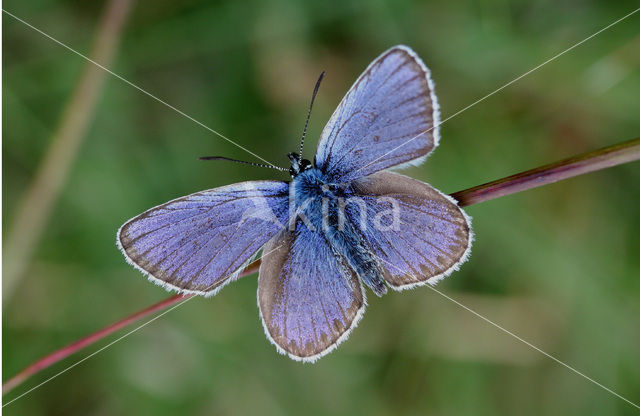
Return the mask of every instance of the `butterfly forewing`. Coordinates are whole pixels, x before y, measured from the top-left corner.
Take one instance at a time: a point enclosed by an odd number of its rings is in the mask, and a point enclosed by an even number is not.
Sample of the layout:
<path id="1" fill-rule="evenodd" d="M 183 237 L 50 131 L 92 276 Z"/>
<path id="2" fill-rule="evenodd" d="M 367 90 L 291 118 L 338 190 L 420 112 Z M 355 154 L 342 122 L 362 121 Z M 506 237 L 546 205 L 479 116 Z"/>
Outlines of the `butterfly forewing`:
<path id="1" fill-rule="evenodd" d="M 390 286 L 395 289 L 403 289 L 426 283 L 434 283 L 452 273 L 469 255 L 472 239 L 470 220 L 458 206 L 455 200 L 441 193 L 427 184 L 398 174 L 387 172 L 379 172 L 352 184 L 365 203 L 364 221 L 361 231 L 381 266 L 385 271 L 385 278 Z M 363 214 L 359 211 L 352 221 L 360 221 L 359 215 Z"/>
<path id="2" fill-rule="evenodd" d="M 288 183 L 276 181 L 255 181 L 240 183 L 197 193 L 171 201 L 147 211 L 124 224 L 118 232 L 118 244 L 128 260 L 156 282 L 170 288 L 189 293 L 212 294 L 236 272 L 271 238 L 287 224 L 288 202 Z"/>
<path id="3" fill-rule="evenodd" d="M 295 231 L 285 231 L 265 246 L 260 269 L 258 287 L 258 301 L 265 330 L 269 338 L 276 346 L 280 352 L 288 354 L 292 358 L 305 361 L 313 361 L 330 351 L 342 341 L 354 327 L 364 310 L 365 303 L 363 290 L 355 273 L 347 267 L 342 260 L 334 254 L 323 236 L 319 233 L 311 231 L 299 221 Z"/>
<path id="4" fill-rule="evenodd" d="M 323 130 L 315 158 L 315 165 L 337 182 L 348 182 L 381 170 L 423 158 L 438 144 L 439 109 L 428 69 L 411 49 L 403 46 L 395 46 L 377 58 L 358 79 L 343 99 Z"/>

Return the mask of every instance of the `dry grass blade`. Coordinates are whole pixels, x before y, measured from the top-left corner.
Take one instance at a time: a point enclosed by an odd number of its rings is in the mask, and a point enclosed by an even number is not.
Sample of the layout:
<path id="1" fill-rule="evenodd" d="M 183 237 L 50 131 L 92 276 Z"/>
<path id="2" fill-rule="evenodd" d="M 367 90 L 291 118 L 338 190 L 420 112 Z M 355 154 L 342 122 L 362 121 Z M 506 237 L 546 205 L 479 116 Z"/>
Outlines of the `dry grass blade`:
<path id="1" fill-rule="evenodd" d="M 16 209 L 15 217 L 9 226 L 9 230 L 5 242 L 3 276 L 3 301 L 7 301 L 11 296 L 16 286 L 27 267 L 49 218 L 52 209 L 65 182 L 94 113 L 95 106 L 100 95 L 107 73 L 92 63 L 87 63 L 81 76 L 62 114 L 59 124 L 51 138 L 49 147 L 31 184 L 25 192 Z M 105 7 L 90 55 L 92 59 L 108 66 L 112 61 L 120 39 L 124 24 L 131 8 L 132 0 L 111 0 Z"/>

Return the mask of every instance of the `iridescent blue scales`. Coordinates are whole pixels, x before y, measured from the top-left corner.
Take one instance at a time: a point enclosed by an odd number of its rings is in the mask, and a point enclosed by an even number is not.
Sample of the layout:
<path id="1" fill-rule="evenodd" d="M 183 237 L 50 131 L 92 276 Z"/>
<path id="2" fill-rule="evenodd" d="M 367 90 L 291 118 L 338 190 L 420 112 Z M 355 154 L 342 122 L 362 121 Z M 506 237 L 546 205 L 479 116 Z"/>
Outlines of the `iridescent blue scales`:
<path id="1" fill-rule="evenodd" d="M 356 325 L 366 306 L 364 285 L 378 295 L 386 293 L 388 287 L 397 290 L 435 283 L 457 269 L 468 258 L 472 239 L 470 221 L 454 200 L 422 182 L 383 170 L 423 160 L 438 144 L 439 111 L 429 71 L 413 51 L 402 45 L 385 52 L 367 68 L 341 102 L 323 131 L 313 165 L 301 159 L 292 163 L 292 180 L 246 182 L 205 191 L 174 200 L 145 212 L 124 224 L 118 232 L 118 244 L 128 260 L 156 283 L 181 292 L 211 295 L 230 282 L 262 248 L 262 260 L 258 281 L 258 306 L 267 337 L 280 352 L 301 361 L 314 361 L 334 349 Z"/>
<path id="2" fill-rule="evenodd" d="M 125 223 L 118 232 L 118 243 L 129 262 L 145 273 L 156 283 L 182 292 L 212 295 L 242 269 L 258 250 L 288 222 L 288 209 L 289 187 L 287 183 L 278 181 L 254 181 L 240 183 L 194 194 L 174 200 L 149 210 Z"/>

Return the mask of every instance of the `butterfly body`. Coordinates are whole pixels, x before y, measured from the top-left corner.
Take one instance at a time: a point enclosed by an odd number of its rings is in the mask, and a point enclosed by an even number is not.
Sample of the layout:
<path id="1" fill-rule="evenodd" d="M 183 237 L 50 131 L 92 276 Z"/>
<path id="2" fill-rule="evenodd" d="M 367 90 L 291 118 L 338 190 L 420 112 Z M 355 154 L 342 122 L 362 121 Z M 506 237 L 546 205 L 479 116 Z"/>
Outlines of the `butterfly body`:
<path id="1" fill-rule="evenodd" d="M 373 257 L 372 252 L 354 220 L 366 214 L 359 204 L 360 200 L 350 184 L 332 183 L 330 177 L 317 168 L 309 168 L 295 176 L 290 184 L 290 198 L 293 202 L 293 210 L 296 214 L 290 217 L 295 221 L 302 221 L 309 230 L 318 233 L 324 237 L 335 255 L 343 259 L 345 264 L 353 270 L 363 282 L 379 296 L 386 293 L 382 272 Z"/>
<path id="2" fill-rule="evenodd" d="M 473 236 L 469 218 L 458 206 L 456 201 L 427 184 L 386 170 L 422 161 L 439 144 L 439 109 L 429 70 L 409 47 L 396 46 L 381 54 L 356 81 L 334 112 L 323 131 L 312 163 L 295 153 L 289 153 L 291 181 L 271 180 L 242 182 L 192 194 L 155 207 L 126 222 L 118 231 L 117 244 L 127 260 L 156 283 L 177 291 L 208 296 L 216 293 L 236 276 L 261 249 L 262 255 L 258 279 L 258 307 L 266 336 L 280 352 L 300 361 L 314 361 L 331 351 L 348 336 L 364 313 L 366 302 L 364 285 L 380 296 L 388 289 L 402 290 L 437 282 L 459 268 L 469 255 Z"/>

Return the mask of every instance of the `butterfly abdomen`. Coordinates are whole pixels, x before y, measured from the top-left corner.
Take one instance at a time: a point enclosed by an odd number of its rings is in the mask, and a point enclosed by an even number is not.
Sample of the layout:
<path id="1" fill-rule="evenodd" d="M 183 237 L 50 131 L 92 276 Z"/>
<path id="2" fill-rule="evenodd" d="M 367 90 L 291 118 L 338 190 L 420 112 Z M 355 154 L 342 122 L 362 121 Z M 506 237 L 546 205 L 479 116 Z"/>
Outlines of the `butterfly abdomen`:
<path id="1" fill-rule="evenodd" d="M 371 252 L 367 247 L 365 242 L 355 226 L 350 220 L 345 220 L 343 227 L 331 227 L 325 230 L 325 235 L 336 253 L 345 259 L 349 265 L 356 273 L 365 284 L 379 296 L 386 293 L 386 288 L 382 274 L 377 264 L 372 257 Z"/>
<path id="2" fill-rule="evenodd" d="M 298 175 L 292 183 L 291 190 L 297 217 L 296 221 L 300 221 L 311 230 L 323 234 L 334 252 L 346 261 L 347 265 L 358 275 L 361 280 L 379 296 L 386 294 L 386 288 L 381 271 L 365 241 L 362 232 L 358 229 L 358 225 L 346 211 L 358 208 L 356 198 L 353 198 L 353 193 L 348 185 L 330 183 L 318 169 L 311 169 Z"/>

